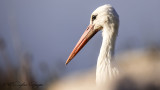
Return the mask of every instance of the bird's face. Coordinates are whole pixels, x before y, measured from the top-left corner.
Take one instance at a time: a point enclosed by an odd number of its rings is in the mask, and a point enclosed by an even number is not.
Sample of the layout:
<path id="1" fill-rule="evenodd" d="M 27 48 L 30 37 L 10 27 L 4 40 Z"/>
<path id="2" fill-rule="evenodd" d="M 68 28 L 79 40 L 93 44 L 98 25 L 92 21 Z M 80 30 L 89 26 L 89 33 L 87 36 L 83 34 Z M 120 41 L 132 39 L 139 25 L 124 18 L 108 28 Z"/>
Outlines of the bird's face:
<path id="1" fill-rule="evenodd" d="M 115 10 L 114 9 L 111 5 L 104 5 L 99 7 L 91 14 L 90 23 L 90 24 L 94 25 L 94 30 L 98 30 L 98 31 L 103 29 L 104 26 L 112 24 L 116 25 L 119 24 L 119 17 Z"/>
<path id="2" fill-rule="evenodd" d="M 96 9 L 91 15 L 90 22 L 90 24 L 94 25 L 94 30 L 99 30 L 103 29 L 103 26 L 107 19 L 107 13 L 106 12 L 107 10 L 100 7 L 101 8 Z"/>
<path id="3" fill-rule="evenodd" d="M 113 25 L 117 23 L 119 19 L 118 20 L 118 15 L 114 9 L 111 5 L 104 5 L 99 7 L 92 13 L 90 21 L 90 24 L 85 31 L 78 42 L 73 50 L 70 55 L 67 61 L 66 62 L 67 65 L 76 55 L 85 45 L 98 31 L 103 29 L 105 27 L 103 26 L 109 25 Z"/>

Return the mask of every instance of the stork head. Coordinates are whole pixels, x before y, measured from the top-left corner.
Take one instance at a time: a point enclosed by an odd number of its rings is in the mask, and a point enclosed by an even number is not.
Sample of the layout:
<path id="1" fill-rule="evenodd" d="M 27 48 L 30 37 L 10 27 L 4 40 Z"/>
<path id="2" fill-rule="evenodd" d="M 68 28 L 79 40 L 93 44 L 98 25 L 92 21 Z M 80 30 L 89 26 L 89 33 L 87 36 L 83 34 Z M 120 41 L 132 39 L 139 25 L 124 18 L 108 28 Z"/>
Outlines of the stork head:
<path id="1" fill-rule="evenodd" d="M 110 30 L 118 30 L 119 21 L 119 17 L 117 13 L 113 7 L 111 5 L 107 4 L 102 6 L 101 6 L 96 9 L 91 15 L 90 21 L 90 25 L 87 28 L 83 34 L 75 47 L 71 53 L 67 61 L 66 62 L 67 65 L 76 55 L 84 46 L 98 31 L 103 30 L 104 27 L 115 28 Z M 110 31 L 113 32 L 115 31 Z"/>
<path id="2" fill-rule="evenodd" d="M 102 6 L 101 6 L 96 9 L 91 15 L 90 22 L 90 24 L 94 25 L 94 30 L 103 30 L 104 25 L 105 26 L 109 27 L 114 24 L 116 26 L 120 25 L 119 24 L 119 17 L 117 13 L 113 7 L 111 5 L 107 4 Z"/>

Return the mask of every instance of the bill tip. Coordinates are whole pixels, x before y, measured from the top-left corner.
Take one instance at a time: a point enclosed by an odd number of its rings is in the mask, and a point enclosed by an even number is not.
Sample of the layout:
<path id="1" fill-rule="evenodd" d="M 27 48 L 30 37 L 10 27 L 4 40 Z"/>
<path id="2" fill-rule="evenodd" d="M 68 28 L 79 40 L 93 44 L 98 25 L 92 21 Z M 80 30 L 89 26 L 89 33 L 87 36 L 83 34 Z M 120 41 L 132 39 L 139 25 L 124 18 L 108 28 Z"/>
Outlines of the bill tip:
<path id="1" fill-rule="evenodd" d="M 68 64 L 66 61 L 65 65 L 67 66 Z"/>

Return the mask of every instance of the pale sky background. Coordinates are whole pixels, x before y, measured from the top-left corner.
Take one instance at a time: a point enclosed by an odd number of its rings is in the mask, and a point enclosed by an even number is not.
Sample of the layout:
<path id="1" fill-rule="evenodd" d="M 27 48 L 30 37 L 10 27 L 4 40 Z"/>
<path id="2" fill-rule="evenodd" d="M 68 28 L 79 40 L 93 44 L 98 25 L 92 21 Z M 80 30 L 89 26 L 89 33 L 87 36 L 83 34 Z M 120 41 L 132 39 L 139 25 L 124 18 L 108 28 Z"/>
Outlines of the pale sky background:
<path id="1" fill-rule="evenodd" d="M 105 4 L 111 4 L 116 10 L 120 17 L 120 24 L 118 37 L 116 43 L 116 49 L 115 53 L 117 54 L 129 49 L 142 49 L 151 45 L 152 44 L 156 44 L 160 45 L 160 9 L 160 0 L 0 0 L 0 37 L 4 38 L 7 44 L 7 49 L 13 61 L 11 61 L 15 64 L 19 62 L 16 59 L 16 53 L 14 52 L 20 53 L 27 52 L 33 55 L 33 60 L 32 64 L 33 68 L 33 72 L 37 79 L 43 80 L 47 79 L 47 75 L 53 75 L 50 73 L 58 72 L 61 74 L 65 74 L 77 71 L 85 70 L 92 67 L 95 67 L 101 44 L 102 39 L 101 32 L 95 35 L 93 39 L 88 43 L 67 67 L 64 64 L 68 57 L 70 53 L 87 27 L 88 26 L 91 13 L 98 7 Z M 40 63 L 46 63 L 49 70 L 49 74 L 42 73 L 39 69 L 40 67 Z M 1 59 L 0 63 L 2 63 Z"/>

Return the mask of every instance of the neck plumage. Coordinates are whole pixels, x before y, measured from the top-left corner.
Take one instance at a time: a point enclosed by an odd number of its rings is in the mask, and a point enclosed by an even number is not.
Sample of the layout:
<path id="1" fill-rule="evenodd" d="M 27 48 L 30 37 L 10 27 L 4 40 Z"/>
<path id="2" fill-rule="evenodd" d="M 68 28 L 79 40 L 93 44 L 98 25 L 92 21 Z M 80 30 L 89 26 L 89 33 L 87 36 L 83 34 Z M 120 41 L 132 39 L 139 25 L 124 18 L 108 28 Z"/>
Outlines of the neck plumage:
<path id="1" fill-rule="evenodd" d="M 117 34 L 118 33 L 114 31 L 116 30 L 110 30 L 114 28 L 104 27 L 102 31 L 103 41 L 102 40 L 102 45 L 100 51 L 100 52 L 97 63 L 96 78 L 96 83 L 100 85 L 105 84 L 107 81 L 112 79 L 116 73 L 117 71 L 117 69 L 113 68 L 111 65 L 111 61 L 110 61 L 114 53 L 114 48 Z"/>

